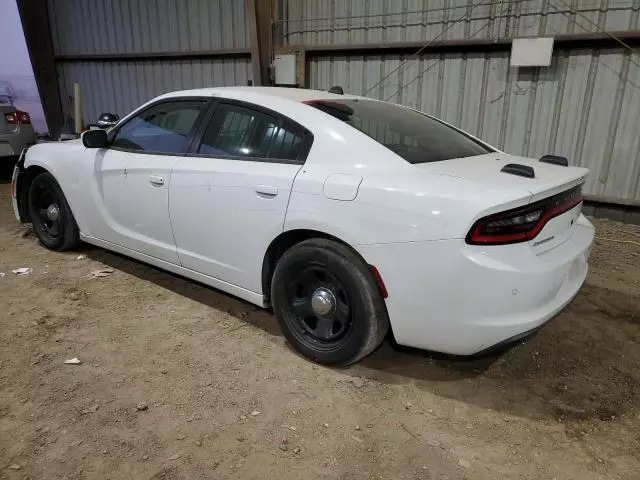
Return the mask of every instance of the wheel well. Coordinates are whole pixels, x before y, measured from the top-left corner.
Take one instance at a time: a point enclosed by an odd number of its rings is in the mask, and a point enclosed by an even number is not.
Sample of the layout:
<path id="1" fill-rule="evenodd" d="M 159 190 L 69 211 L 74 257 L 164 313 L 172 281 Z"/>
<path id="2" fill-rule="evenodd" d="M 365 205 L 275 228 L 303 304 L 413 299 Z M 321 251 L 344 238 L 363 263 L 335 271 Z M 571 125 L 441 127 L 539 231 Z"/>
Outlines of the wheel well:
<path id="1" fill-rule="evenodd" d="M 29 166 L 25 171 L 23 179 L 17 186 L 18 189 L 16 193 L 18 200 L 19 209 L 21 217 L 25 223 L 29 223 L 31 220 L 29 216 L 28 201 L 28 194 L 31 184 L 36 176 L 47 171 L 47 170 L 39 166 Z"/>
<path id="2" fill-rule="evenodd" d="M 274 239 L 269 246 L 264 257 L 262 269 L 262 278 L 263 294 L 269 302 L 271 287 L 271 283 L 274 271 L 279 259 L 288 249 L 301 242 L 313 238 L 323 238 L 335 241 L 345 245 L 350 248 L 353 248 L 345 242 L 336 237 L 316 230 L 298 229 L 284 232 Z"/>

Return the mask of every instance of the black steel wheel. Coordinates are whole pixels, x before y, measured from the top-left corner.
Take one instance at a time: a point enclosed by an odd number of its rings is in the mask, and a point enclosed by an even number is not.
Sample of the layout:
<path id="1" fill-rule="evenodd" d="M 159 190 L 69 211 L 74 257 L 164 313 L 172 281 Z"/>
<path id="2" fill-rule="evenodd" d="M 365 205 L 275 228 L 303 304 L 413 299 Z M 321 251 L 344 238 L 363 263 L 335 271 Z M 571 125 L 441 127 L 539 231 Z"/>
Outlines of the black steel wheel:
<path id="1" fill-rule="evenodd" d="M 329 347 L 347 334 L 352 324 L 352 311 L 348 291 L 334 273 L 323 263 L 315 261 L 301 267 L 298 271 L 294 272 L 288 285 L 288 294 L 297 319 L 296 333 L 306 336 L 310 336 L 320 344 L 324 343 Z"/>
<path id="2" fill-rule="evenodd" d="M 65 250 L 75 247 L 79 242 L 79 234 L 77 225 L 60 187 L 52 175 L 46 172 L 37 175 L 31 183 L 28 194 L 28 209 L 34 230 L 39 239 L 47 248 L 58 251 Z"/>
<path id="3" fill-rule="evenodd" d="M 319 363 L 337 365 L 346 365 L 357 361 L 370 353 L 380 344 L 387 332 L 389 325 L 386 308 L 368 267 L 356 253 L 343 244 L 325 239 L 311 239 L 297 244 L 284 253 L 276 266 L 272 283 L 272 300 L 274 311 L 284 335 L 297 351 Z"/>

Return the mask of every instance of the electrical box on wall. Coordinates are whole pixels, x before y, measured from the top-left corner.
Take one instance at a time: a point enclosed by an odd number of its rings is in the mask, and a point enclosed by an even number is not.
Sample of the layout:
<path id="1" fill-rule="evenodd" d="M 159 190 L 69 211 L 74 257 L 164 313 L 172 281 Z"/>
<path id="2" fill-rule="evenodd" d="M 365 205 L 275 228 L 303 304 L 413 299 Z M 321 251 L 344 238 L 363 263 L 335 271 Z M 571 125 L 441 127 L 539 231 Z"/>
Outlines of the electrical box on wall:
<path id="1" fill-rule="evenodd" d="M 274 62 L 275 76 L 275 85 L 286 85 L 293 86 L 297 85 L 297 55 L 293 53 L 289 54 L 276 54 Z"/>
<path id="2" fill-rule="evenodd" d="M 517 67 L 532 67 L 549 66 L 551 63 L 554 41 L 554 37 L 540 37 L 538 38 L 519 38 L 513 39 L 511 52 L 510 65 Z"/>

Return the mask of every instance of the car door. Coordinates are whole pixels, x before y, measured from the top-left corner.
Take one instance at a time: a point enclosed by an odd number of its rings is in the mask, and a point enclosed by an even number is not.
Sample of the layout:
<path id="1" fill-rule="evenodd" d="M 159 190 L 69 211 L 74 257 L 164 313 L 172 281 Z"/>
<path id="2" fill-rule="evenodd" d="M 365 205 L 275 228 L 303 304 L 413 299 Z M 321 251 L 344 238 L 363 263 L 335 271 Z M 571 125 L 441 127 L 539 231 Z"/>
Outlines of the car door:
<path id="1" fill-rule="evenodd" d="M 170 212 L 179 257 L 183 266 L 257 293 L 261 292 L 261 271 L 264 254 L 269 244 L 283 229 L 285 215 L 293 182 L 305 159 L 312 141 L 311 132 L 274 112 L 243 102 L 221 101 L 212 111 L 201 127 L 199 136 L 192 145 L 189 156 L 181 159 L 173 168 L 170 191 Z"/>
<path id="2" fill-rule="evenodd" d="M 102 221 L 96 233 L 99 238 L 123 247 L 175 264 L 179 264 L 169 216 L 169 185 L 172 168 L 186 151 L 199 117 L 206 111 L 207 99 L 170 99 L 153 105 L 132 117 L 110 134 L 111 140 L 109 148 L 100 150 L 96 156 L 94 169 Z"/>

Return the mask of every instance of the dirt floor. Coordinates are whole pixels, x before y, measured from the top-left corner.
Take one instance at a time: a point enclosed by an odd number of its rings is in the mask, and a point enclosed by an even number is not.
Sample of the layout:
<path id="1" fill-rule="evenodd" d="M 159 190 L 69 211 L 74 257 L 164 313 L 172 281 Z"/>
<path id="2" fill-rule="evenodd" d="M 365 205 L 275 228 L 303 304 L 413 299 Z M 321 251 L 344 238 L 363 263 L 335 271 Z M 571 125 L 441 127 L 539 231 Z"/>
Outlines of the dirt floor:
<path id="1" fill-rule="evenodd" d="M 260 479 L 558 479 L 640 479 L 640 228 L 597 220 L 597 237 L 587 284 L 572 305 L 533 339 L 498 356 L 470 361 L 395 349 L 388 342 L 362 363 L 346 369 L 323 368 L 295 355 L 283 340 L 273 316 L 233 297 L 93 247 L 61 254 L 48 251 L 12 217 L 8 184 L 0 184 L 0 301 L 0 479 L 160 479 L 225 478 Z M 31 267 L 34 272 L 21 276 L 10 273 L 18 267 Z M 92 278 L 92 270 L 114 269 L 104 277 Z M 79 357 L 80 365 L 65 365 L 64 360 Z"/>

